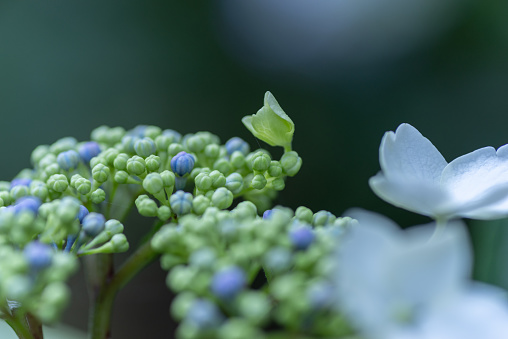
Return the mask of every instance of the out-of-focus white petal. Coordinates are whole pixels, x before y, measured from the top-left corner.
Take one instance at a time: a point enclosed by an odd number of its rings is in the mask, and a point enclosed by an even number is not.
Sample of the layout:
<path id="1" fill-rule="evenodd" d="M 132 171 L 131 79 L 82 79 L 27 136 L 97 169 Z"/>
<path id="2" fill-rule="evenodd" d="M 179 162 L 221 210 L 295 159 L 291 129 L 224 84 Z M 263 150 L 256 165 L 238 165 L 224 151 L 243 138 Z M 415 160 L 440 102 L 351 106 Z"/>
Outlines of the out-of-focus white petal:
<path id="1" fill-rule="evenodd" d="M 380 197 L 384 200 L 396 206 L 421 214 L 434 217 L 448 214 L 451 207 L 450 205 L 451 197 L 438 185 L 413 179 L 412 180 L 394 179 L 389 179 L 381 172 L 369 179 L 369 184 L 372 190 Z"/>
<path id="2" fill-rule="evenodd" d="M 380 145 L 379 155 L 381 168 L 386 177 L 390 179 L 410 179 L 429 182 L 438 183 L 442 172 L 447 163 L 444 158 L 434 145 L 415 128 L 408 124 L 401 124 L 397 129 L 395 133 L 390 131 L 385 134 Z"/>

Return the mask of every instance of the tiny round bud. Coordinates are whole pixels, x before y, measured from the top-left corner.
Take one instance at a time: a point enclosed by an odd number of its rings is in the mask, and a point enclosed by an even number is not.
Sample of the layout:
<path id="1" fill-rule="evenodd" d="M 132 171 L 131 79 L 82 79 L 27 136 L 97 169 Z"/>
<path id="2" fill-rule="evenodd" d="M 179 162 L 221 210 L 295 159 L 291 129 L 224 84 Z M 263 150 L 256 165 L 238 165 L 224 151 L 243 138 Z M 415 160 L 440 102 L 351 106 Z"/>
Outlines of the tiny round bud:
<path id="1" fill-rule="evenodd" d="M 69 151 L 61 152 L 57 157 L 57 162 L 61 169 L 66 170 L 66 171 L 74 169 L 78 166 L 80 158 L 78 153 L 76 151 L 72 150 L 67 150 Z"/>
<path id="2" fill-rule="evenodd" d="M 157 151 L 161 152 L 166 151 L 168 147 L 172 142 L 171 138 L 167 136 L 163 135 L 160 135 L 156 137 L 154 141 L 156 146 Z"/>
<path id="3" fill-rule="evenodd" d="M 68 180 L 66 176 L 62 174 L 55 174 L 51 176 L 50 176 L 47 182 L 47 186 L 52 190 L 60 193 L 65 191 L 68 187 Z"/>
<path id="4" fill-rule="evenodd" d="M 38 271 L 46 268 L 50 266 L 52 261 L 53 251 L 50 245 L 41 243 L 37 241 L 33 241 L 26 245 L 23 251 L 24 256 L 28 263 L 31 269 Z"/>
<path id="5" fill-rule="evenodd" d="M 208 174 L 204 173 L 201 173 L 197 175 L 194 181 L 195 181 L 196 188 L 200 189 L 199 190 L 204 192 L 209 190 L 210 189 L 211 189 L 213 181 L 212 180 Z"/>
<path id="6" fill-rule="evenodd" d="M 41 206 L 41 202 L 39 198 L 31 196 L 24 196 L 26 197 L 22 197 L 15 202 L 14 209 L 16 214 L 24 211 L 28 211 L 34 214 L 37 214 L 38 212 L 39 207 Z"/>
<path id="7" fill-rule="evenodd" d="M 312 224 L 315 226 L 322 226 L 335 223 L 336 218 L 337 217 L 330 212 L 323 210 L 322 210 L 315 213 L 312 220 Z"/>
<path id="8" fill-rule="evenodd" d="M 47 198 L 49 193 L 46 184 L 42 182 L 39 182 L 35 185 L 31 185 L 30 190 L 30 195 L 37 197 L 42 201 L 46 199 Z"/>
<path id="9" fill-rule="evenodd" d="M 12 189 L 13 187 L 20 186 L 28 186 L 31 184 L 32 180 L 29 178 L 15 178 L 17 179 L 13 179 L 11 182 L 10 188 Z"/>
<path id="10" fill-rule="evenodd" d="M 271 184 L 272 188 L 276 190 L 276 191 L 280 191 L 284 189 L 285 187 L 285 183 L 284 179 L 280 177 L 281 178 L 275 178 L 275 179 L 271 181 Z"/>
<path id="11" fill-rule="evenodd" d="M 110 167 L 114 166 L 114 162 L 116 158 L 120 153 L 117 149 L 111 148 L 110 148 L 105 151 L 101 153 L 101 157 L 103 157 L 106 162 L 105 166 L 106 164 L 109 168 Z"/>
<path id="12" fill-rule="evenodd" d="M 300 250 L 304 250 L 308 248 L 312 243 L 314 241 L 315 235 L 313 231 L 310 227 L 303 225 L 298 225 L 289 230 L 289 236 L 290 240 L 294 247 Z"/>
<path id="13" fill-rule="evenodd" d="M 59 216 L 60 220 L 66 223 L 69 223 L 75 220 L 78 215 L 81 206 L 80 201 L 73 197 L 67 196 L 60 200 L 56 210 L 57 215 Z"/>
<path id="14" fill-rule="evenodd" d="M 92 238 L 96 237 L 100 233 L 104 230 L 106 220 L 102 214 L 91 212 L 84 217 L 82 221 L 82 229 L 86 235 Z"/>
<path id="15" fill-rule="evenodd" d="M 270 219 L 271 216 L 273 212 L 273 210 L 269 209 L 271 210 L 267 210 L 263 213 L 263 217 L 261 218 L 266 219 Z"/>
<path id="16" fill-rule="evenodd" d="M 172 140 L 169 142 L 174 143 L 179 143 L 182 137 L 181 134 L 175 131 L 170 129 L 167 129 L 162 131 L 162 135 L 170 138 Z"/>
<path id="17" fill-rule="evenodd" d="M 151 199 L 146 195 L 141 195 L 135 200 L 135 204 L 137 208 L 140 215 L 147 217 L 153 217 L 158 215 L 158 208 L 156 202 Z"/>
<path id="18" fill-rule="evenodd" d="M 77 217 L 81 225 L 83 222 L 84 217 L 88 215 L 89 213 L 88 209 L 85 206 L 81 205 L 79 207 L 79 211 Z"/>
<path id="19" fill-rule="evenodd" d="M 308 208 L 304 206 L 301 206 L 296 209 L 295 214 L 296 218 L 303 222 L 309 223 L 309 225 L 312 221 L 314 213 Z"/>
<path id="20" fill-rule="evenodd" d="M 92 172 L 93 179 L 99 183 L 103 183 L 106 182 L 110 174 L 110 168 L 101 163 L 99 163 L 93 167 Z"/>
<path id="21" fill-rule="evenodd" d="M 88 163 L 92 158 L 97 156 L 101 151 L 99 144 L 93 141 L 89 142 L 87 142 L 80 146 L 79 149 L 79 154 L 82 160 L 86 163 Z"/>
<path id="22" fill-rule="evenodd" d="M 144 159 L 138 156 L 134 156 L 128 160 L 126 165 L 127 171 L 131 174 L 135 175 L 139 175 L 145 172 L 146 166 Z"/>
<path id="23" fill-rule="evenodd" d="M 273 177 L 279 177 L 282 175 L 283 171 L 282 166 L 279 161 L 271 161 L 270 165 L 268 169 L 268 174 Z"/>
<path id="24" fill-rule="evenodd" d="M 169 187 L 173 187 L 175 184 L 175 174 L 172 172 L 168 170 L 166 170 L 160 173 L 163 183 L 164 187 L 168 188 Z"/>
<path id="25" fill-rule="evenodd" d="M 15 199 L 15 200 L 25 196 L 29 195 L 30 190 L 29 190 L 28 186 L 18 185 L 16 186 L 15 186 L 10 190 L 10 194 L 13 199 Z"/>
<path id="26" fill-rule="evenodd" d="M 223 158 L 220 158 L 214 163 L 213 168 L 215 170 L 217 170 L 226 176 L 230 174 L 233 170 L 232 165 L 227 160 Z"/>
<path id="27" fill-rule="evenodd" d="M 183 176 L 191 172 L 194 166 L 195 160 L 193 156 L 183 151 L 181 152 L 180 152 L 171 159 L 171 168 L 174 173 L 180 176 Z"/>
<path id="28" fill-rule="evenodd" d="M 192 207 L 193 195 L 180 190 L 171 195 L 170 200 L 170 204 L 173 211 L 178 215 L 182 215 L 190 213 Z"/>
<path id="29" fill-rule="evenodd" d="M 235 172 L 231 174 L 226 178 L 226 182 L 225 187 L 229 190 L 234 194 L 238 194 L 242 191 L 243 187 L 243 178 L 240 174 Z"/>
<path id="30" fill-rule="evenodd" d="M 198 195 L 193 199 L 192 206 L 193 211 L 198 215 L 202 215 L 210 205 L 210 199 L 202 195 Z"/>
<path id="31" fill-rule="evenodd" d="M 252 158 L 252 169 L 258 172 L 264 172 L 269 168 L 271 161 L 270 156 L 262 151 L 258 151 Z"/>
<path id="32" fill-rule="evenodd" d="M 50 152 L 50 147 L 47 145 L 39 145 L 32 151 L 30 159 L 31 159 L 31 163 L 35 166 L 37 166 L 42 158 Z"/>
<path id="33" fill-rule="evenodd" d="M 229 299 L 233 298 L 244 288 L 247 281 L 245 273 L 242 269 L 236 266 L 233 266 L 222 269 L 213 276 L 211 284 L 211 290 L 213 294 L 222 299 Z"/>
<path id="34" fill-rule="evenodd" d="M 168 147 L 168 153 L 170 156 L 174 156 L 183 151 L 183 147 L 181 144 L 177 143 L 171 143 Z"/>
<path id="35" fill-rule="evenodd" d="M 113 166 L 118 170 L 125 170 L 127 165 L 127 161 L 129 160 L 129 156 L 125 153 L 121 153 L 117 155 L 113 163 Z"/>
<path id="36" fill-rule="evenodd" d="M 84 195 L 89 193 L 91 189 L 91 182 L 88 180 L 84 178 L 80 178 L 76 180 L 74 184 L 75 189 L 81 194 Z"/>
<path id="37" fill-rule="evenodd" d="M 249 153 L 250 149 L 249 144 L 242 139 L 238 137 L 233 137 L 226 142 L 225 146 L 228 154 L 231 155 L 235 152 L 238 151 L 242 153 L 243 155 L 247 155 Z"/>
<path id="38" fill-rule="evenodd" d="M 134 144 L 134 148 L 136 152 L 136 154 L 140 156 L 145 158 L 152 154 L 154 154 L 156 150 L 156 147 L 154 142 L 151 138 L 145 137 L 144 138 L 138 139 Z"/>
<path id="39" fill-rule="evenodd" d="M 114 177 L 114 181 L 120 184 L 126 184 L 130 176 L 127 172 L 119 170 L 119 171 L 116 172 Z"/>
<path id="40" fill-rule="evenodd" d="M 230 157 L 230 161 L 231 165 L 235 167 L 237 169 L 239 169 L 245 166 L 246 162 L 246 160 L 244 154 L 239 151 L 235 151 Z"/>
<path id="41" fill-rule="evenodd" d="M 293 176 L 297 174 L 300 169 L 302 165 L 302 160 L 295 151 L 289 151 L 291 152 L 286 152 L 282 157 L 280 162 L 281 162 L 282 167 L 287 175 L 289 176 Z"/>
<path id="42" fill-rule="evenodd" d="M 252 180 L 251 185 L 254 189 L 260 190 L 264 188 L 266 186 L 267 182 L 267 181 L 264 175 L 262 174 L 258 174 L 254 176 Z"/>
<path id="43" fill-rule="evenodd" d="M 214 159 L 218 157 L 220 153 L 220 149 L 219 145 L 214 144 L 210 144 L 206 146 L 204 150 L 204 153 L 206 157 Z"/>
<path id="44" fill-rule="evenodd" d="M 211 172 L 210 171 L 209 176 L 212 180 L 212 186 L 215 188 L 224 187 L 226 183 L 226 177 L 219 171 L 215 170 Z"/>
<path id="45" fill-rule="evenodd" d="M 169 219 L 171 216 L 171 211 L 170 207 L 164 205 L 158 208 L 157 216 L 160 220 L 164 221 Z"/>
<path id="46" fill-rule="evenodd" d="M 201 330 L 212 329 L 217 327 L 224 321 L 224 317 L 218 307 L 213 303 L 205 299 L 197 299 L 192 303 L 187 312 L 184 320 L 192 326 L 197 328 Z"/>
<path id="47" fill-rule="evenodd" d="M 66 137 L 58 140 L 50 146 L 50 151 L 55 154 L 57 154 L 71 149 L 75 147 L 77 143 L 76 139 L 72 137 Z"/>
<path id="48" fill-rule="evenodd" d="M 267 252 L 263 257 L 263 261 L 266 268 L 276 273 L 281 272 L 290 268 L 292 263 L 292 256 L 291 251 L 283 247 L 275 247 Z"/>
<path id="49" fill-rule="evenodd" d="M 221 209 L 226 209 L 230 207 L 233 201 L 233 193 L 226 188 L 222 187 L 216 190 L 213 194 L 211 200 L 213 205 L 218 208 Z"/>
<path id="50" fill-rule="evenodd" d="M 143 181 L 143 187 L 148 193 L 155 194 L 160 192 L 163 188 L 163 180 L 160 174 L 158 173 L 151 173 L 147 175 Z"/>
<path id="51" fill-rule="evenodd" d="M 149 155 L 145 160 L 146 166 L 148 170 L 148 171 L 153 172 L 158 171 L 161 164 L 161 160 L 159 156 L 153 155 Z"/>
<path id="52" fill-rule="evenodd" d="M 188 149 L 192 152 L 197 153 L 201 152 L 205 147 L 206 145 L 206 141 L 199 135 L 191 135 L 186 141 L 186 145 Z"/>
<path id="53" fill-rule="evenodd" d="M 97 188 L 91 195 L 91 199 L 93 203 L 98 204 L 102 202 L 106 199 L 106 194 L 104 190 L 100 188 Z"/>
<path id="54" fill-rule="evenodd" d="M 109 243 L 112 245 L 112 249 L 113 253 L 119 253 L 126 252 L 129 248 L 129 244 L 126 237 L 123 233 L 118 233 L 120 234 L 114 234 Z"/>

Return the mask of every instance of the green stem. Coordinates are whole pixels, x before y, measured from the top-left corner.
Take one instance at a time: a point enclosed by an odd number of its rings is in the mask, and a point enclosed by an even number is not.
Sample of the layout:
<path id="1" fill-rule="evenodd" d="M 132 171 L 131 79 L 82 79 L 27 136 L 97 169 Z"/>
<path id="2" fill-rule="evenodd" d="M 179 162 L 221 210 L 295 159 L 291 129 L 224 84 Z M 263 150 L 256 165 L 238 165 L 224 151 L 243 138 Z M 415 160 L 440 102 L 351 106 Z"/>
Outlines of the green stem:
<path id="1" fill-rule="evenodd" d="M 2 314 L 1 318 L 10 326 L 17 335 L 19 339 L 43 339 L 42 327 L 41 323 L 33 316 L 34 315 L 21 313 L 14 308 L 10 311 L 7 306 L 1 307 Z"/>
<path id="2" fill-rule="evenodd" d="M 104 339 L 111 338 L 110 327 L 112 309 L 114 300 L 118 292 L 138 273 L 159 255 L 151 249 L 150 241 L 146 241 L 143 245 L 138 248 L 111 278 L 107 283 L 103 285 L 97 296 L 94 300 L 94 306 L 92 310 L 90 328 L 90 339 Z"/>

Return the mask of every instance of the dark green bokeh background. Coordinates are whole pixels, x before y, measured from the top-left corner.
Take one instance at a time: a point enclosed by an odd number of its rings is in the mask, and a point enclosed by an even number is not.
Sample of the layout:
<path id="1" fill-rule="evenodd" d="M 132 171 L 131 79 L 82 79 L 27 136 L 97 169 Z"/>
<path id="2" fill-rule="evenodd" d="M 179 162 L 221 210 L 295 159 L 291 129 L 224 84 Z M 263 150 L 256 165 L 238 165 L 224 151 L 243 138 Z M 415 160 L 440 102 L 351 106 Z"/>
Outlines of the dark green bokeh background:
<path id="1" fill-rule="evenodd" d="M 253 145 L 257 143 L 240 122 L 242 116 L 255 113 L 262 105 L 264 92 L 269 89 L 296 124 L 294 147 L 304 159 L 304 165 L 298 176 L 288 180 L 286 189 L 279 198 L 279 203 L 294 207 L 304 204 L 316 211 L 324 208 L 340 216 L 347 208 L 358 206 L 384 213 L 406 226 L 429 221 L 425 218 L 395 208 L 383 202 L 370 191 L 367 180 L 379 170 L 377 151 L 383 133 L 405 122 L 413 124 L 439 148 L 447 160 L 486 145 L 499 146 L 508 142 L 508 26 L 506 19 L 508 5 L 491 1 L 471 2 L 464 6 L 457 22 L 430 44 L 375 70 L 360 72 L 339 72 L 325 80 L 280 72 L 271 73 L 261 72 L 229 54 L 224 46 L 229 32 L 222 22 L 218 3 L 204 1 L 53 1 L 0 1 L 0 139 L 2 144 L 0 178 L 8 181 L 21 169 L 28 166 L 30 153 L 35 146 L 71 135 L 81 140 L 88 139 L 91 129 L 103 124 L 130 128 L 138 124 L 153 124 L 185 133 L 208 129 L 225 140 L 237 134 Z M 119 295 L 112 332 L 119 338 L 157 337 L 168 336 L 172 325 L 168 317 L 169 293 L 163 283 L 164 275 L 155 264 Z M 502 226 L 474 224 L 475 245 L 483 267 L 476 272 L 480 278 L 508 287 L 503 250 L 508 242 L 508 234 Z M 82 328 L 86 326 L 86 295 L 79 276 L 73 280 L 73 303 L 64 318 L 66 322 Z M 128 224 L 130 234 L 137 235 L 145 225 Z"/>

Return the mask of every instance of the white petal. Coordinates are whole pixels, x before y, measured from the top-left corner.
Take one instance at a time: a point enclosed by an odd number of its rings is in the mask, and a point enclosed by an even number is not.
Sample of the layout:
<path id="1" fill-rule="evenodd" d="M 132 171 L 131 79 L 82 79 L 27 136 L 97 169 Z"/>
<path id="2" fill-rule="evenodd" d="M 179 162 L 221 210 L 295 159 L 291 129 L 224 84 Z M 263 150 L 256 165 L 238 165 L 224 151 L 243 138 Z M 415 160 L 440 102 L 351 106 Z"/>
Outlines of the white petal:
<path id="1" fill-rule="evenodd" d="M 446 167 L 447 163 L 436 147 L 415 128 L 408 124 L 401 124 L 394 133 L 390 131 L 385 134 L 382 140 L 379 152 L 380 163 L 383 173 L 390 179 L 394 178 L 399 179 L 406 178 L 430 182 L 439 182 L 442 170 Z"/>
<path id="2" fill-rule="evenodd" d="M 475 218 L 488 219 L 500 217 L 508 215 L 508 202 L 504 203 L 508 193 L 507 189 L 508 183 L 508 144 L 496 151 L 493 147 L 485 147 L 462 156 L 452 161 L 443 171 L 441 180 L 442 186 L 448 190 L 453 198 L 453 203 L 458 207 L 457 215 Z"/>
<path id="3" fill-rule="evenodd" d="M 369 184 L 372 190 L 382 199 L 396 206 L 421 214 L 434 217 L 447 217 L 449 213 L 449 203 L 451 199 L 447 192 L 442 189 L 439 185 L 418 180 L 411 180 L 400 178 L 399 179 L 393 178 L 388 179 L 383 173 L 379 173 L 369 179 Z"/>

